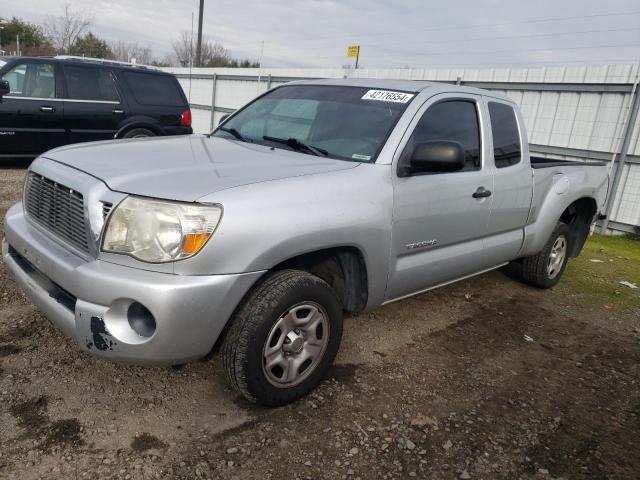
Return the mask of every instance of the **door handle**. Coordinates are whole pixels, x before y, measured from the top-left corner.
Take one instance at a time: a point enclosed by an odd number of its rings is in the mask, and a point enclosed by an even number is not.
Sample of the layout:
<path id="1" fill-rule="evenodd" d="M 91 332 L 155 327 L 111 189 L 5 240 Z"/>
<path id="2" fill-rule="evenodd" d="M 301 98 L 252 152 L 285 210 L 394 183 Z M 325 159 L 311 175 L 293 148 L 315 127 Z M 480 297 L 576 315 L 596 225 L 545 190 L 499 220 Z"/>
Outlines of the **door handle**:
<path id="1" fill-rule="evenodd" d="M 472 193 L 472 197 L 477 199 L 479 198 L 483 198 L 490 197 L 493 193 L 489 190 L 487 190 L 483 187 L 479 187 L 476 192 Z"/>
<path id="2" fill-rule="evenodd" d="M 111 111 L 113 112 L 111 113 L 119 115 L 121 114 L 124 114 L 124 110 L 120 109 L 115 109 Z"/>
<path id="3" fill-rule="evenodd" d="M 40 109 L 41 112 L 53 112 L 55 111 L 54 107 L 46 106 L 41 106 Z"/>

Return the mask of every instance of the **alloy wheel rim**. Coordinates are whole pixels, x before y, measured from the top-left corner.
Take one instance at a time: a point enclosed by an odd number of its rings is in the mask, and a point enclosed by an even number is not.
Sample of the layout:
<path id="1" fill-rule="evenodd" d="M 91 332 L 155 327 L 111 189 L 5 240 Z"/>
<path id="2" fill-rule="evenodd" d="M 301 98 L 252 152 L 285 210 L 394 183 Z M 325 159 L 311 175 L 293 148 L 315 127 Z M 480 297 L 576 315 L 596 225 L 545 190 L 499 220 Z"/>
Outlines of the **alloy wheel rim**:
<path id="1" fill-rule="evenodd" d="M 271 329 L 263 348 L 263 371 L 269 383 L 278 388 L 289 388 L 299 384 L 309 377 L 319 364 L 325 352 L 329 338 L 329 325 L 328 316 L 324 308 L 314 302 L 303 302 L 290 308 L 280 316 Z"/>
<path id="2" fill-rule="evenodd" d="M 567 243 L 566 239 L 564 235 L 558 236 L 553 245 L 549 257 L 547 267 L 547 275 L 549 279 L 555 278 L 559 273 L 562 267 L 564 260 L 566 256 L 567 247 Z"/>

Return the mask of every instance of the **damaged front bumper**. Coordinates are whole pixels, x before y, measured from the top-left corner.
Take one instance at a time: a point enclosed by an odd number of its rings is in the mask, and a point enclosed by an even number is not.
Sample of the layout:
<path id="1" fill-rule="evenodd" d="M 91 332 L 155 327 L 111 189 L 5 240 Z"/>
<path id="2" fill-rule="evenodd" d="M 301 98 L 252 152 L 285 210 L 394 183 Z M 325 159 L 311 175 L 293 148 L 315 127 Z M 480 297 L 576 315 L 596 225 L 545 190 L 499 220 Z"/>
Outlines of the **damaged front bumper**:
<path id="1" fill-rule="evenodd" d="M 2 253 L 5 266 L 20 287 L 53 323 L 84 350 L 110 360 L 142 365 L 171 365 L 185 363 L 202 357 L 210 352 L 232 313 L 245 294 L 263 272 L 227 275 L 185 276 L 154 272 L 118 265 L 99 260 L 87 261 L 70 252 L 26 219 L 20 203 L 8 210 L 5 221 L 5 238 L 2 244 Z M 139 335 L 133 328 L 130 314 L 132 305 L 142 305 L 155 322 L 153 332 L 146 336 Z"/>

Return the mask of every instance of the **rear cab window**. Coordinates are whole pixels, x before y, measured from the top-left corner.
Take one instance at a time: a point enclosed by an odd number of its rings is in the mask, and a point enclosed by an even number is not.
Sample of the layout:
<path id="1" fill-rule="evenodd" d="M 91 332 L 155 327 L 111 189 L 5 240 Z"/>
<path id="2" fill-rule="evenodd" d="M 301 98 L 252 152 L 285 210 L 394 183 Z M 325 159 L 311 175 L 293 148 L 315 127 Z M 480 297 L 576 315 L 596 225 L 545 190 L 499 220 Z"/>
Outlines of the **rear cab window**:
<path id="1" fill-rule="evenodd" d="M 185 107 L 185 102 L 181 91 L 176 79 L 169 75 L 140 72 L 123 71 L 122 73 L 128 86 L 131 90 L 136 101 L 139 105 Z"/>
<path id="2" fill-rule="evenodd" d="M 520 136 L 515 110 L 511 106 L 499 102 L 489 101 L 488 105 L 493 141 L 493 145 L 495 164 L 497 168 L 503 168 L 519 164 L 522 158 Z"/>

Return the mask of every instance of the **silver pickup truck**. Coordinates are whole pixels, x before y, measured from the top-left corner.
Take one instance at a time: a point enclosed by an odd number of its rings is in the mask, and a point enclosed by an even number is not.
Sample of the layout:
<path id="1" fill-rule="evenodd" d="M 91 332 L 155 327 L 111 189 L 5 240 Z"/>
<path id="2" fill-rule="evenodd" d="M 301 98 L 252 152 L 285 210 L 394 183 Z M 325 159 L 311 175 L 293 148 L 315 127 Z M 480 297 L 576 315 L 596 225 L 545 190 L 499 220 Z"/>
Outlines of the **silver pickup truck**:
<path id="1" fill-rule="evenodd" d="M 608 177 L 605 165 L 530 158 L 523 118 L 512 100 L 496 93 L 454 85 L 407 81 L 363 80 L 299 81 L 274 88 L 231 115 L 209 135 L 102 142 L 64 147 L 49 151 L 33 162 L 27 173 L 23 201 L 9 209 L 4 225 L 3 259 L 17 283 L 54 324 L 86 351 L 111 360 L 140 364 L 180 365 L 219 350 L 229 383 L 246 398 L 269 407 L 289 403 L 312 390 L 331 366 L 341 341 L 343 313 L 352 315 L 514 262 L 526 283 L 546 289 L 558 283 L 569 258 L 578 256 L 607 195 Z"/>

